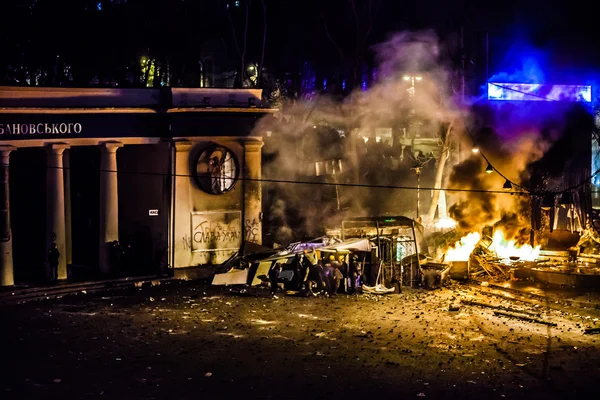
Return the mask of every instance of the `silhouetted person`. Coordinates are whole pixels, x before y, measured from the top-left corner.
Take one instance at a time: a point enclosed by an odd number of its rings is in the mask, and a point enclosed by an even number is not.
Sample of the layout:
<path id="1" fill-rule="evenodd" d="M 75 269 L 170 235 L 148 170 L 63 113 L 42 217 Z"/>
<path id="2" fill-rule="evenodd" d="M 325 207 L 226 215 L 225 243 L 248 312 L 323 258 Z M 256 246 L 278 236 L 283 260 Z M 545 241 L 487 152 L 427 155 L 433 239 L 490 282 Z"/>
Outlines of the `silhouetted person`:
<path id="1" fill-rule="evenodd" d="M 328 260 L 324 260 L 324 265 L 323 269 L 324 273 L 324 277 L 323 278 L 326 284 L 327 288 L 327 293 L 331 296 L 336 294 L 337 288 L 339 284 L 339 280 L 337 277 L 336 270 L 333 265 L 335 261 L 335 256 L 331 255 Z"/>
<path id="2" fill-rule="evenodd" d="M 307 274 L 308 276 L 309 269 L 312 264 L 308 259 L 306 256 L 306 250 L 305 252 L 301 258 L 301 260 L 299 266 L 299 278 L 297 284 L 298 284 L 297 289 L 301 291 L 306 282 Z"/>
<path id="3" fill-rule="evenodd" d="M 356 283 L 358 278 L 360 274 L 360 267 L 358 257 L 357 255 L 353 255 L 351 259 L 351 260 L 348 271 L 348 275 L 350 279 L 350 293 L 352 293 L 356 292 Z"/>
<path id="4" fill-rule="evenodd" d="M 277 262 L 271 269 L 269 272 L 269 278 L 271 286 L 271 295 L 275 297 L 278 287 L 278 283 L 281 270 L 281 265 Z"/>
<path id="5" fill-rule="evenodd" d="M 301 277 L 300 273 L 301 267 L 300 255 L 296 254 L 293 261 L 291 267 L 292 272 L 293 270 L 293 276 L 290 284 L 291 289 L 296 291 L 301 284 Z"/>
<path id="6" fill-rule="evenodd" d="M 168 249 L 163 247 L 157 251 L 156 256 L 156 261 L 155 259 L 157 276 L 160 277 L 167 276 L 168 274 Z"/>
<path id="7" fill-rule="evenodd" d="M 348 291 L 348 287 L 349 267 L 345 260 L 345 256 L 341 255 L 340 255 L 338 259 L 338 263 L 339 265 L 338 269 L 341 274 L 341 284 L 339 290 L 343 292 L 343 293 L 347 293 Z"/>
<path id="8" fill-rule="evenodd" d="M 129 271 L 133 270 L 137 270 L 135 248 L 134 244 L 134 240 L 132 236 L 129 236 L 125 243 L 125 247 L 123 253 L 123 257 L 124 261 L 123 263 L 124 269 Z"/>
<path id="9" fill-rule="evenodd" d="M 324 284 L 324 278 L 323 280 L 324 274 L 323 267 L 320 260 L 315 264 L 309 266 L 309 270 L 306 285 L 307 290 L 307 294 L 311 294 L 315 295 L 312 290 L 312 284 L 314 283 L 316 286 L 318 291 L 322 291 Z"/>
<path id="10" fill-rule="evenodd" d="M 119 242 L 116 240 L 112 242 L 111 241 L 109 253 L 110 257 L 109 261 L 111 266 L 111 270 L 116 273 L 121 273 L 123 256 L 123 250 Z"/>
<path id="11" fill-rule="evenodd" d="M 50 282 L 57 282 L 58 267 L 59 261 L 60 253 L 57 247 L 56 243 L 52 243 L 48 251 L 47 260 L 49 268 L 49 278 Z"/>

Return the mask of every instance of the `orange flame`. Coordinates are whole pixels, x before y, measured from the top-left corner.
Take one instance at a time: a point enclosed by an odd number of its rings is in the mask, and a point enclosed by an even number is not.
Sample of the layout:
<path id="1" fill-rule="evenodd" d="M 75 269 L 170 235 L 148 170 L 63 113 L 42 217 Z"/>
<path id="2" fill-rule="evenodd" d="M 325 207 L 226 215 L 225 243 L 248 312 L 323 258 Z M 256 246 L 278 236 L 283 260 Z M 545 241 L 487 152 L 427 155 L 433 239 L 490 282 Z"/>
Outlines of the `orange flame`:
<path id="1" fill-rule="evenodd" d="M 517 246 L 515 240 L 506 240 L 503 232 L 499 230 L 494 233 L 492 244 L 488 247 L 490 251 L 495 252 L 499 259 L 507 259 L 514 257 L 521 261 L 535 261 L 540 253 L 540 246 L 533 247 L 529 245 Z M 472 232 L 462 238 L 451 248 L 447 251 L 445 261 L 467 261 L 481 238 L 479 232 Z"/>
<path id="2" fill-rule="evenodd" d="M 516 246 L 516 242 L 513 240 L 506 241 L 503 231 L 498 230 L 494 233 L 492 246 L 490 246 L 490 250 L 494 251 L 500 259 L 508 259 L 511 257 L 518 257 L 520 261 L 534 261 L 539 256 L 540 250 L 540 246 L 533 247 L 529 245 L 525 245 L 518 247 Z"/>
<path id="3" fill-rule="evenodd" d="M 446 254 L 445 261 L 468 261 L 470 255 L 481 238 L 480 234 L 477 232 L 473 232 L 465 236 L 455 243 L 454 247 L 449 249 Z"/>

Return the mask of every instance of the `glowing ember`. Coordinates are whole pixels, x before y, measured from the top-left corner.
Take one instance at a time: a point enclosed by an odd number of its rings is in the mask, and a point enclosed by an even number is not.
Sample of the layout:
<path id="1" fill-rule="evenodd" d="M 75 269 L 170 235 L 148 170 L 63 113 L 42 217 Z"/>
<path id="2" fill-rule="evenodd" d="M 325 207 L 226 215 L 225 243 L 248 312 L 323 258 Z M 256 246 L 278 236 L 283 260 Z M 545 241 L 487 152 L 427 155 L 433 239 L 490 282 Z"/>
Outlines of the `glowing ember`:
<path id="1" fill-rule="evenodd" d="M 539 256 L 540 250 L 540 246 L 533 247 L 529 245 L 525 245 L 517 247 L 514 240 L 506 241 L 503 231 L 496 231 L 493 238 L 493 242 L 489 249 L 497 253 L 498 258 L 507 259 L 511 257 L 517 257 L 521 261 L 534 261 Z"/>
<path id="2" fill-rule="evenodd" d="M 457 225 L 457 221 L 454 220 L 450 218 L 442 218 L 435 222 L 435 228 L 440 230 L 447 229 L 454 229 Z"/>
<path id="3" fill-rule="evenodd" d="M 454 247 L 449 249 L 446 254 L 445 261 L 465 261 L 469 260 L 470 255 L 481 238 L 480 234 L 477 232 L 473 232 L 462 238 L 459 241 L 455 243 Z"/>

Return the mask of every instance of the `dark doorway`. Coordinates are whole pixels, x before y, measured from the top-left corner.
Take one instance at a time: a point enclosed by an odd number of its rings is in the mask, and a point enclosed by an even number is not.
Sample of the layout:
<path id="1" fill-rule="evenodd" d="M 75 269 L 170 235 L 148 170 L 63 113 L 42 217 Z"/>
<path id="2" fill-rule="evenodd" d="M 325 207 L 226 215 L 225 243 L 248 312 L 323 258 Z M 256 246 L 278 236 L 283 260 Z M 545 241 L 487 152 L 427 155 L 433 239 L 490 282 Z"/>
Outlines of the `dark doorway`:
<path id="1" fill-rule="evenodd" d="M 156 273 L 168 245 L 168 223 L 170 194 L 169 183 L 169 153 L 167 145 L 127 145 L 117 151 L 118 170 L 119 210 L 119 235 L 120 241 L 125 251 L 125 259 L 119 274 L 130 276 L 137 275 L 152 275 Z M 150 215 L 148 210 L 155 210 L 158 214 Z"/>
<path id="2" fill-rule="evenodd" d="M 44 281 L 46 277 L 45 264 L 46 246 L 45 242 L 46 212 L 46 154 L 44 148 L 21 148 L 12 152 L 10 156 L 10 170 L 9 174 L 10 186 L 10 213 L 12 232 L 14 276 L 17 283 L 34 282 Z"/>
<path id="3" fill-rule="evenodd" d="M 98 274 L 99 236 L 99 207 L 100 185 L 100 149 L 95 146 L 82 146 L 70 148 L 71 207 L 72 211 L 72 254 L 73 265 L 71 269 L 74 280 L 91 278 Z"/>

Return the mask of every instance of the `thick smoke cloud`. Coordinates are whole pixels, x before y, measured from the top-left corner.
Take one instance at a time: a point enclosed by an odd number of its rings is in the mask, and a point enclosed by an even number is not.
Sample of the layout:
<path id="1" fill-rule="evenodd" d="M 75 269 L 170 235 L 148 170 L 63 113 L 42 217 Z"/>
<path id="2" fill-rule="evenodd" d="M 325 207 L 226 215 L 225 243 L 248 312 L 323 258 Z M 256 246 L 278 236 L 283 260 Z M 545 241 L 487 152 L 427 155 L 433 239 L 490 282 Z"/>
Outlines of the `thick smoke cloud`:
<path id="1" fill-rule="evenodd" d="M 287 104 L 279 115 L 262 119 L 257 125 L 254 134 L 265 137 L 263 176 L 266 179 L 396 186 L 416 187 L 416 175 L 411 168 L 416 162 L 413 155 L 406 153 L 402 161 L 403 148 L 396 137 L 387 143 L 375 143 L 376 131 L 382 128 L 392 128 L 395 137 L 411 118 L 421 120 L 421 130 L 430 134 L 435 141 L 444 125 L 460 117 L 453 94 L 449 90 L 451 76 L 444 60 L 446 50 L 434 32 L 402 32 L 373 47 L 377 66 L 377 80 L 365 91 L 357 90 L 341 101 L 322 95 L 312 101 Z M 263 202 L 271 208 L 264 212 L 274 230 L 266 234 L 275 242 L 284 243 L 322 234 L 326 226 L 335 226 L 345 216 L 402 215 L 415 216 L 416 200 L 415 190 L 360 188 L 284 183 L 265 183 L 267 195 Z M 315 162 L 340 159 L 335 175 L 314 176 Z M 404 79 L 405 75 L 421 77 L 416 83 L 414 95 L 410 93 L 411 82 Z M 422 191 L 420 196 L 425 205 L 430 191 Z M 428 166 L 430 172 L 434 171 L 435 165 L 433 161 Z M 359 135 L 371 137 L 366 144 Z M 427 212 L 422 204 L 421 214 Z"/>
<path id="2" fill-rule="evenodd" d="M 264 179 L 319 182 L 331 185 L 320 185 L 285 183 L 266 183 L 265 209 L 266 225 L 272 227 L 265 238 L 279 244 L 324 234 L 326 227 L 338 226 L 344 217 L 395 215 L 416 216 L 416 190 L 415 157 L 399 142 L 398 132 L 418 119 L 421 125 L 421 132 L 435 140 L 452 123 L 452 154 L 443 185 L 450 188 L 500 192 L 506 180 L 496 172 L 488 175 L 485 171 L 487 163 L 480 154 L 472 153 L 473 139 L 497 171 L 514 183 L 528 185 L 530 168 L 563 134 L 566 106 L 556 103 L 550 106 L 541 102 L 516 105 L 505 102 L 490 103 L 479 97 L 467 104 L 461 99 L 455 65 L 448 64 L 451 45 L 442 43 L 432 31 L 399 33 L 372 48 L 377 62 L 377 80 L 365 91 L 357 90 L 343 100 L 321 95 L 310 101 L 287 104 L 279 114 L 262 119 L 256 126 L 254 134 L 265 137 L 263 175 Z M 450 216 L 459 222 L 459 230 L 466 232 L 481 231 L 486 226 L 502 227 L 508 237 L 526 242 L 530 218 L 530 197 L 500 193 L 447 192 Z M 522 79 L 534 70 L 537 80 L 541 75 L 538 65 L 530 59 L 501 77 Z M 393 128 L 394 137 L 391 143 L 373 143 L 376 132 L 382 128 Z M 420 190 L 420 216 L 427 214 L 427 203 L 431 197 L 430 190 Z M 403 189 L 334 186 L 335 183 L 408 187 Z M 436 161 L 429 164 L 429 180 L 422 174 L 421 186 L 432 186 Z M 322 162 L 318 170 L 327 169 L 328 175 L 315 174 L 316 162 L 330 161 L 327 168 Z M 408 76 L 422 78 L 414 84 L 414 97 L 410 91 L 412 82 L 404 78 Z M 359 135 L 371 137 L 366 144 Z"/>
<path id="3" fill-rule="evenodd" d="M 484 127 L 472 133 L 481 153 L 471 154 L 463 161 L 454 166 L 450 175 L 449 184 L 450 188 L 473 190 L 480 192 L 463 192 L 449 196 L 451 204 L 449 211 L 451 217 L 458 221 L 460 230 L 465 233 L 477 231 L 481 233 L 486 226 L 501 228 L 507 237 L 522 242 L 526 239 L 524 232 L 530 225 L 529 218 L 529 196 L 515 195 L 514 192 L 524 192 L 528 188 L 519 186 L 527 176 L 527 165 L 541 157 L 549 146 L 549 142 L 542 140 L 537 132 L 525 132 L 508 137 L 503 137 L 491 127 Z M 516 185 L 512 190 L 503 193 L 503 187 L 506 182 L 502 175 Z M 485 155 L 495 171 L 491 173 L 486 172 L 488 166 L 481 154 Z"/>
<path id="4" fill-rule="evenodd" d="M 580 179 L 589 165 L 590 132 L 593 128 L 590 112 L 572 103 L 549 101 L 513 102 L 499 101 L 491 102 L 486 100 L 486 87 L 482 87 L 482 95 L 473 102 L 468 122 L 474 140 L 488 158 L 495 169 L 522 188 L 517 187 L 516 191 L 558 190 L 565 187 L 568 171 L 578 170 Z M 479 193 L 469 195 L 463 194 L 452 197 L 454 204 L 450 210 L 452 216 L 459 221 L 461 229 L 465 231 L 481 231 L 486 226 L 503 229 L 507 238 L 515 239 L 521 243 L 528 242 L 531 224 L 531 196 Z M 517 40 L 509 50 L 500 64 L 502 71 L 491 77 L 489 81 L 500 83 L 586 83 L 586 78 L 551 81 L 552 77 L 566 77 L 565 73 L 550 69 L 550 53 L 542 49 L 537 49 L 525 40 Z M 455 167 L 450 178 L 450 186 L 458 188 L 468 188 L 484 190 L 501 190 L 506 180 L 497 173 L 486 174 L 485 169 L 487 165 L 480 155 L 471 155 Z M 465 134 L 466 147 L 473 146 L 473 141 Z"/>

